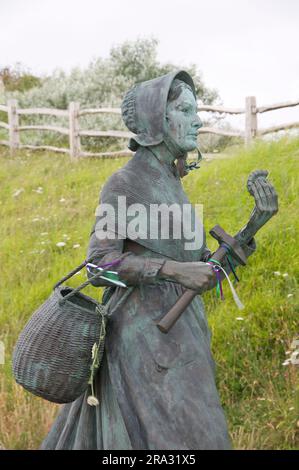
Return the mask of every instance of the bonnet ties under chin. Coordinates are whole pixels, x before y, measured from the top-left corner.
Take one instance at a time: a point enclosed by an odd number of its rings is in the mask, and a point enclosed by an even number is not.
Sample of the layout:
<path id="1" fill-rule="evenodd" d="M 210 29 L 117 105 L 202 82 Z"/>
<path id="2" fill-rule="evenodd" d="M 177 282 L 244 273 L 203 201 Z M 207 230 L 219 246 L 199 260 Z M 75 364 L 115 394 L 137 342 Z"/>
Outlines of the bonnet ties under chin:
<path id="1" fill-rule="evenodd" d="M 192 170 L 200 168 L 199 163 L 202 159 L 201 152 L 197 146 L 197 160 L 187 165 L 187 152 L 184 152 L 174 140 L 168 136 L 164 134 L 164 142 L 166 146 L 171 153 L 177 160 L 177 169 L 181 178 L 185 176 Z"/>
<path id="2" fill-rule="evenodd" d="M 197 150 L 197 160 L 192 162 L 189 164 L 185 164 L 187 172 L 188 172 L 195 169 L 199 169 L 200 167 L 199 163 L 200 163 L 203 158 L 201 153 L 198 147 L 197 146 L 196 152 Z"/>
<path id="3" fill-rule="evenodd" d="M 187 153 L 185 157 L 181 157 L 177 159 L 177 169 L 181 178 L 186 175 L 191 171 L 200 168 L 199 164 L 202 159 L 202 156 L 198 148 L 197 151 L 197 160 L 192 162 L 188 165 L 186 161 L 187 157 Z"/>

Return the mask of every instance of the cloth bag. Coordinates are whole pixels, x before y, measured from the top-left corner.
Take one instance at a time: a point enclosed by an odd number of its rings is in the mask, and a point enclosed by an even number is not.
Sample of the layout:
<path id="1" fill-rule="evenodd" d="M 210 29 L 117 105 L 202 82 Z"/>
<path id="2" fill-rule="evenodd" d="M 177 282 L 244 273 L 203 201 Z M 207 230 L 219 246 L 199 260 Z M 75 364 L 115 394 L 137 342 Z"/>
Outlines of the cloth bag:
<path id="1" fill-rule="evenodd" d="M 55 284 L 52 294 L 33 314 L 21 333 L 15 346 L 13 354 L 13 372 L 16 382 L 32 393 L 47 400 L 57 403 L 68 403 L 73 401 L 86 391 L 90 383 L 93 391 L 92 383 L 95 371 L 99 366 L 103 355 L 107 316 L 106 306 L 79 292 L 94 279 L 103 275 L 105 269 L 91 277 L 77 288 L 62 286 L 63 282 L 70 278 L 88 264 L 88 259 Z"/>

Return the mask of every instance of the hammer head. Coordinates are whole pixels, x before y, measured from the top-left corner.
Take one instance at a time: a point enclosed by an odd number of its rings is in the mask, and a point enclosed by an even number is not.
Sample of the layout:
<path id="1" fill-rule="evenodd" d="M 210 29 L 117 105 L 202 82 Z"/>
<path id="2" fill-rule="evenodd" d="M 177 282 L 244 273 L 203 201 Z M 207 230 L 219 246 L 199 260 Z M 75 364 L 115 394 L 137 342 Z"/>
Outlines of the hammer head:
<path id="1" fill-rule="evenodd" d="M 238 241 L 233 237 L 228 234 L 217 224 L 212 228 L 209 232 L 213 238 L 214 238 L 220 243 L 218 244 L 224 243 L 230 247 L 230 254 L 238 263 L 242 265 L 246 265 L 246 256 Z"/>

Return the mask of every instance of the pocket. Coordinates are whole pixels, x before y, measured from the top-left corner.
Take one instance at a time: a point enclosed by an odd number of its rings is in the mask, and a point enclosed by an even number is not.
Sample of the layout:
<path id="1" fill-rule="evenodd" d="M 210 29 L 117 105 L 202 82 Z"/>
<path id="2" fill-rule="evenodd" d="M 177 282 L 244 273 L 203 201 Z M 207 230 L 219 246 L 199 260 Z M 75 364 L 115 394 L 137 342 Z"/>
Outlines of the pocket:
<path id="1" fill-rule="evenodd" d="M 161 372 L 171 368 L 181 367 L 193 362 L 197 359 L 199 354 L 198 347 L 190 330 L 185 325 L 178 327 L 178 324 L 167 334 L 162 333 L 157 327 L 155 323 L 151 322 L 138 332 L 140 340 L 142 344 L 142 349 L 147 352 L 149 359 L 155 363 L 155 367 L 158 372 Z M 189 330 L 189 335 L 187 335 L 187 330 Z"/>

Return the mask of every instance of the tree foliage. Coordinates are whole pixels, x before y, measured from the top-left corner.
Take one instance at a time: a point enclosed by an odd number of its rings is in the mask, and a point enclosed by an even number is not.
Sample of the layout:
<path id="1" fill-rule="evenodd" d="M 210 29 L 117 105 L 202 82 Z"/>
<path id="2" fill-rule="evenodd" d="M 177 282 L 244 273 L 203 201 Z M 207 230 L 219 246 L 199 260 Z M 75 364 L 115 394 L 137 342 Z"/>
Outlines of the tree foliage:
<path id="1" fill-rule="evenodd" d="M 16 66 L 7 66 L 0 68 L 0 78 L 4 86 L 5 91 L 15 91 L 24 92 L 34 87 L 37 87 L 41 85 L 42 80 L 38 77 L 30 73 L 28 70 L 24 69 L 22 65 L 18 63 Z"/>
<path id="2" fill-rule="evenodd" d="M 68 74 L 60 70 L 54 71 L 52 75 L 47 77 L 42 80 L 41 86 L 32 88 L 27 91 L 16 86 L 10 88 L 11 91 L 18 90 L 17 97 L 22 106 L 48 106 L 66 109 L 70 101 L 79 101 L 82 106 L 119 106 L 125 91 L 138 82 L 151 79 L 173 70 L 181 68 L 178 64 L 164 64 L 159 63 L 157 56 L 158 41 L 153 38 L 145 38 L 134 41 L 127 41 L 111 48 L 108 59 L 98 58 L 92 61 L 86 69 L 75 68 Z M 210 89 L 204 84 L 200 73 L 194 64 L 186 69 L 194 79 L 198 98 L 207 104 L 213 103 L 218 96 L 216 91 Z M 32 77 L 32 84 L 35 82 Z"/>
<path id="3" fill-rule="evenodd" d="M 120 107 L 125 92 L 136 83 L 154 78 L 182 67 L 177 64 L 159 62 L 157 56 L 158 41 L 154 38 L 142 38 L 135 41 L 128 41 L 112 47 L 108 58 L 96 58 L 84 69 L 78 67 L 74 68 L 68 73 L 58 68 L 48 77 L 39 78 L 16 69 L 7 68 L 3 69 L 5 92 L 4 100 L 13 97 L 17 99 L 20 108 L 37 107 L 48 107 L 62 109 L 67 109 L 70 102 L 75 101 L 79 102 L 81 108 L 112 107 Z M 108 114 L 85 116 L 80 117 L 80 127 L 87 129 L 126 129 L 120 116 Z M 198 98 L 205 104 L 213 104 L 219 97 L 216 91 L 206 86 L 196 65 L 191 65 L 183 68 L 193 77 Z M 40 145 L 45 143 L 59 145 L 68 145 L 67 139 L 63 136 L 51 133 L 26 132 L 22 137 L 23 141 L 31 144 Z M 81 139 L 82 143 L 90 148 L 119 148 L 119 142 L 115 139 L 104 140 L 89 137 Z M 53 116 L 22 116 L 22 124 L 53 124 Z M 68 123 L 64 118 L 55 118 L 57 123 L 67 127 Z"/>

